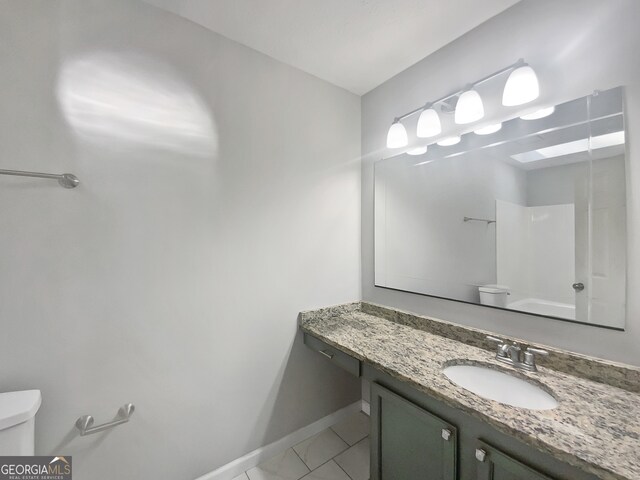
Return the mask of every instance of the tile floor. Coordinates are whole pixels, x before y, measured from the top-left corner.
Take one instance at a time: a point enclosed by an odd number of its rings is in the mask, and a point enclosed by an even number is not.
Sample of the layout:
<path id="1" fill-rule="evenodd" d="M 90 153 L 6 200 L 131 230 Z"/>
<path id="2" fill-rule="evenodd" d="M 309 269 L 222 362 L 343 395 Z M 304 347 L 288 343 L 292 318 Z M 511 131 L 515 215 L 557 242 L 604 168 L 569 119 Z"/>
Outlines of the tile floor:
<path id="1" fill-rule="evenodd" d="M 360 411 L 339 423 L 301 442 L 293 447 L 238 476 L 233 480 L 369 480 L 369 417 Z"/>

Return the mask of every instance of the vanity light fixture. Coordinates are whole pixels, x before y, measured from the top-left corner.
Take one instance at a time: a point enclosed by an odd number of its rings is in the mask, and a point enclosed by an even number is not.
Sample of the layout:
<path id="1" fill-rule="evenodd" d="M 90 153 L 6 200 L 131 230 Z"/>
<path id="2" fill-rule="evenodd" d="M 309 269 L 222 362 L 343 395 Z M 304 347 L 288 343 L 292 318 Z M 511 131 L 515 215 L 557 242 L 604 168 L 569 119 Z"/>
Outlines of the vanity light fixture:
<path id="1" fill-rule="evenodd" d="M 537 76 L 533 68 L 521 61 L 521 65 L 510 73 L 503 91 L 502 106 L 519 106 L 530 102 L 538 98 L 539 94 L 539 84 Z"/>
<path id="2" fill-rule="evenodd" d="M 461 137 L 459 136 L 450 136 L 452 137 L 447 137 L 437 142 L 438 146 L 452 146 L 457 144 L 461 141 Z"/>
<path id="3" fill-rule="evenodd" d="M 442 130 L 440 117 L 434 106 L 440 104 L 451 107 L 448 102 L 458 97 L 454 118 L 455 123 L 461 125 L 472 123 L 484 117 L 484 105 L 476 87 L 505 73 L 510 72 L 504 88 L 502 98 L 502 106 L 515 106 L 524 104 L 534 100 L 539 97 L 539 85 L 537 76 L 533 68 L 520 58 L 517 62 L 499 70 L 468 85 L 465 89 L 453 92 L 434 101 L 427 102 L 419 107 L 396 118 L 388 131 L 387 148 L 404 148 L 408 143 L 407 133 L 405 128 L 400 122 L 413 115 L 420 114 L 416 133 L 419 138 L 429 138 L 440 134 Z M 490 134 L 489 127 L 482 127 L 479 134 Z M 451 108 L 442 112 L 449 113 L 455 109 Z"/>
<path id="4" fill-rule="evenodd" d="M 478 135 L 487 135 L 495 133 L 501 130 L 502 126 L 502 123 L 496 123 L 498 124 L 493 124 L 474 130 L 474 133 Z"/>
<path id="5" fill-rule="evenodd" d="M 521 119 L 526 120 L 535 120 L 539 119 L 544 118 L 551 115 L 555 112 L 555 105 L 550 107 L 542 108 L 531 113 L 520 116 Z"/>
<path id="6" fill-rule="evenodd" d="M 456 105 L 454 119 L 456 124 L 467 124 L 472 123 L 481 119 L 484 117 L 484 108 L 482 100 L 479 94 L 476 90 L 470 88 L 461 94 Z"/>
<path id="7" fill-rule="evenodd" d="M 428 138 L 436 136 L 440 134 L 442 130 L 441 126 L 441 122 L 437 112 L 433 108 L 424 106 L 426 107 L 421 113 L 417 125 L 417 137 L 422 138 Z"/>
<path id="8" fill-rule="evenodd" d="M 427 151 L 427 146 L 423 146 L 419 147 L 413 148 L 405 152 L 409 155 L 416 156 L 425 154 Z"/>
<path id="9" fill-rule="evenodd" d="M 391 148 L 395 149 L 404 147 L 408 145 L 408 139 L 407 132 L 403 124 L 398 120 L 400 119 L 395 119 L 394 122 L 389 129 L 387 137 L 387 148 Z"/>

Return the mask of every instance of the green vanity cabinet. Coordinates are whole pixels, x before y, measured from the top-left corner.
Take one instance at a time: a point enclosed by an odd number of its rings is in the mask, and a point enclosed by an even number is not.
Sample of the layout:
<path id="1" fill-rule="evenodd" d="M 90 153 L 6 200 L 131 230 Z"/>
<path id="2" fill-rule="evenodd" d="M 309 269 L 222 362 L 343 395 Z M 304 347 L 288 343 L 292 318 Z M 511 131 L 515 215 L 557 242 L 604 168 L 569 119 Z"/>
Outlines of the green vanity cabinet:
<path id="1" fill-rule="evenodd" d="M 523 443 L 512 436 L 499 431 L 480 419 L 421 391 L 363 362 L 362 367 L 362 377 L 369 381 L 370 388 L 371 462 L 371 480 L 598 480 L 597 476 L 579 469 Z"/>
<path id="2" fill-rule="evenodd" d="M 454 426 L 379 385 L 374 383 L 371 387 L 371 413 L 372 425 L 371 436 L 372 442 L 371 447 L 372 463 L 371 480 L 415 479 L 444 480 L 456 480 L 457 454 L 457 431 Z"/>
<path id="3" fill-rule="evenodd" d="M 525 465 L 519 461 L 495 448 L 483 442 L 479 442 L 476 452 L 477 468 L 477 480 L 553 480 L 552 478 L 541 473 Z"/>

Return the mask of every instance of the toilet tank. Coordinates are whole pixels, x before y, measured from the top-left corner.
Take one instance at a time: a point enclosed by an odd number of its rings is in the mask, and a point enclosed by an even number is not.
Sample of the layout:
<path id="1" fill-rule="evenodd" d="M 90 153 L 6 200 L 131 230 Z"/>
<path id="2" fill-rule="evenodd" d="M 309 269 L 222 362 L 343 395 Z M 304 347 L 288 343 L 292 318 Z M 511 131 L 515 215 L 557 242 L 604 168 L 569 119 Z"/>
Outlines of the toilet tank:
<path id="1" fill-rule="evenodd" d="M 34 438 L 35 416 L 41 404 L 41 393 L 38 389 L 14 392 L 0 393 L 0 456 L 29 456 L 34 455 Z"/>

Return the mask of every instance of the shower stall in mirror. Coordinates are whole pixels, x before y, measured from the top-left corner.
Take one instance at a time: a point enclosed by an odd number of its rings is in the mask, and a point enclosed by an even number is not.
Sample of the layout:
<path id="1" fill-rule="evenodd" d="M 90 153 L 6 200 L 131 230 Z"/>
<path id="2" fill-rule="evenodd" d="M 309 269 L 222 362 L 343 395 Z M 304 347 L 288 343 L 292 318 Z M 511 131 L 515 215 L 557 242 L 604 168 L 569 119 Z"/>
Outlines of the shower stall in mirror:
<path id="1" fill-rule="evenodd" d="M 429 145 L 426 153 L 418 156 L 402 154 L 379 161 L 375 166 L 375 282 L 377 286 L 616 329 L 624 329 L 626 293 L 626 154 L 623 88 L 619 87 L 548 108 L 545 116 L 516 117 L 503 122 L 501 129 L 488 135 L 466 133 L 456 146 Z"/>

